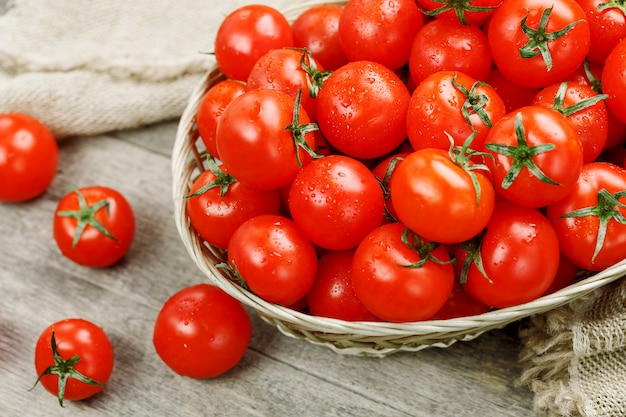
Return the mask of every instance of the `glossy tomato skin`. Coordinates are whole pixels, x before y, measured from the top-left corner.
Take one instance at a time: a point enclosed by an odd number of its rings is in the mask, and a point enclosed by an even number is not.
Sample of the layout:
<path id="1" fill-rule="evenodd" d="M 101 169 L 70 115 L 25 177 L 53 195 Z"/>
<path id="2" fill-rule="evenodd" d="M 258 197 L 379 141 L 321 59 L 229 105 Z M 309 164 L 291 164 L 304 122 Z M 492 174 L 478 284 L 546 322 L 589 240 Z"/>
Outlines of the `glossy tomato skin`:
<path id="1" fill-rule="evenodd" d="M 603 92 L 609 95 L 606 101 L 607 109 L 621 122 L 626 124 L 626 92 L 626 39 L 623 39 L 611 52 L 607 58 L 604 65 L 602 75 L 602 82 Z"/>
<path id="2" fill-rule="evenodd" d="M 534 300 L 544 294 L 553 282 L 559 266 L 560 254 L 558 237 L 548 219 L 536 209 L 519 206 L 507 201 L 499 200 L 496 204 L 493 215 L 480 242 L 480 254 L 483 266 L 488 278 L 482 275 L 474 263 L 470 268 L 464 288 L 472 297 L 495 308 L 502 308 L 517 305 Z"/>
<path id="3" fill-rule="evenodd" d="M 153 344 L 159 356 L 167 366 L 180 375 L 198 379 L 214 378 L 228 371 L 237 365 L 246 353 L 252 334 L 252 326 L 248 313 L 241 303 L 217 287 L 202 283 L 183 288 L 171 296 L 163 305 L 155 321 L 153 335 Z"/>
<path id="4" fill-rule="evenodd" d="M 455 279 L 455 284 L 451 293 L 448 299 L 441 309 L 436 314 L 429 319 L 434 320 L 442 320 L 479 315 L 488 312 L 492 308 L 489 306 L 481 302 L 470 296 L 461 284 L 458 279 Z M 458 265 L 460 261 L 457 259 L 456 264 Z"/>
<path id="5" fill-rule="evenodd" d="M 562 217 L 576 210 L 597 206 L 599 202 L 598 192 L 603 189 L 612 194 L 626 191 L 626 170 L 619 166 L 604 162 L 594 162 L 585 165 L 579 178 L 574 187 L 567 196 L 547 207 L 547 217 L 552 223 L 558 235 L 562 252 L 579 267 L 593 271 L 599 271 L 612 265 L 626 257 L 626 225 L 619 223 L 613 218 L 608 219 L 604 243 L 594 259 L 600 224 L 599 217 L 595 215 L 588 215 L 580 217 Z M 609 205 L 623 216 L 626 216 L 626 208 Z M 626 204 L 626 197 L 619 197 L 620 204 Z"/>
<path id="6" fill-rule="evenodd" d="M 364 60 L 376 62 L 394 70 L 400 68 L 408 62 L 411 46 L 411 42 L 417 32 L 423 26 L 423 18 L 414 0 L 351 0 L 345 4 L 339 23 L 339 38 L 342 49 L 349 60 L 354 61 Z"/>
<path id="7" fill-rule="evenodd" d="M 306 297 L 311 314 L 318 316 L 350 321 L 380 321 L 380 319 L 367 310 L 360 301 L 356 294 L 352 280 L 352 263 L 354 256 L 354 249 L 342 251 L 328 251 L 321 256 L 318 263 L 318 269 L 316 278 Z"/>
<path id="8" fill-rule="evenodd" d="M 322 4 L 313 6 L 301 13 L 292 24 L 292 30 L 294 38 L 294 46 L 308 49 L 316 60 L 327 70 L 334 70 L 347 63 L 348 60 L 343 51 L 339 39 L 339 21 L 344 9 L 341 5 Z"/>
<path id="9" fill-rule="evenodd" d="M 540 88 L 561 81 L 575 71 L 578 66 L 582 64 L 590 49 L 590 32 L 584 11 L 574 0 L 504 0 L 498 9 L 494 12 L 489 21 L 487 35 L 494 63 L 503 74 L 513 82 L 529 88 Z M 537 48 L 533 48 L 534 56 L 523 57 L 521 51 L 529 42 L 529 38 L 522 30 L 522 20 L 527 17 L 526 24 L 531 30 L 538 30 L 543 13 L 552 7 L 545 29 L 547 34 L 555 33 L 578 21 L 566 34 L 557 39 L 548 41 L 547 46 L 551 61 L 551 66 Z"/>
<path id="10" fill-rule="evenodd" d="M 281 188 L 291 183 L 300 169 L 311 161 L 311 156 L 300 147 L 296 147 L 292 132 L 284 128 L 292 123 L 295 105 L 295 100 L 287 93 L 282 91 L 261 88 L 250 90 L 233 100 L 223 113 L 217 128 L 216 144 L 221 161 L 231 174 L 242 183 L 253 188 L 268 190 Z M 311 120 L 300 105 L 298 121 L 301 125 L 308 124 Z M 312 132 L 305 135 L 306 143 L 311 149 L 315 149 L 315 138 Z"/>
<path id="11" fill-rule="evenodd" d="M 491 129 L 485 140 L 485 145 L 492 156 L 484 159 L 491 172 L 495 188 L 499 195 L 519 205 L 537 208 L 545 206 L 564 197 L 574 185 L 581 171 L 583 163 L 583 150 L 581 142 L 573 125 L 565 116 L 549 108 L 531 105 L 521 108 L 502 117 Z M 554 147 L 529 158 L 554 184 L 540 180 L 527 166 L 523 166 L 509 187 L 504 187 L 504 181 L 508 173 L 515 170 L 514 164 L 523 158 L 515 158 L 489 147 L 496 145 L 503 145 L 515 148 L 534 148 L 547 145 Z M 515 129 L 518 124 L 523 127 L 523 134 L 519 139 Z"/>
<path id="12" fill-rule="evenodd" d="M 239 275 L 253 293 L 269 302 L 289 306 L 301 300 L 309 290 L 315 278 L 317 270 L 317 256 L 314 246 L 297 227 L 293 221 L 285 217 L 277 215 L 259 215 L 245 222 L 237 229 L 231 238 L 228 248 L 228 260 L 230 265 Z"/>
<path id="13" fill-rule="evenodd" d="M 109 187 L 101 186 L 90 186 L 69 192 L 58 202 L 53 219 L 53 235 L 58 247 L 63 255 L 79 265 L 91 267 L 108 267 L 119 261 L 128 251 L 134 238 L 135 230 L 135 219 L 133 210 L 127 199 L 118 191 Z M 64 215 L 64 212 L 76 212 L 81 209 L 79 193 L 84 197 L 86 205 L 90 207 L 101 202 L 107 202 L 108 208 L 103 206 L 95 211 L 93 216 L 97 222 L 101 224 L 112 237 L 108 236 L 90 224 L 86 226 L 75 245 L 73 243 L 77 235 L 78 219 L 73 216 Z"/>
<path id="14" fill-rule="evenodd" d="M 65 361 L 77 354 L 80 358 L 73 368 L 79 372 L 103 385 L 92 385 L 84 383 L 74 378 L 68 378 L 66 387 L 63 395 L 63 399 L 72 401 L 85 399 L 93 396 L 103 390 L 111 375 L 114 367 L 114 349 L 105 331 L 96 324 L 81 318 L 69 318 L 54 323 L 43 331 L 37 341 L 35 348 L 35 366 L 38 376 L 48 367 L 55 364 L 51 342 L 52 330 L 54 332 L 58 352 Z M 53 395 L 58 396 L 59 375 L 43 375 L 39 382 Z"/>
<path id="15" fill-rule="evenodd" d="M 382 223 L 384 212 L 384 198 L 382 190 L 373 173 L 362 163 L 352 158 L 341 155 L 330 155 L 314 161 L 302 170 L 296 177 L 290 190 L 288 199 L 291 216 L 305 236 L 320 247 L 333 250 L 343 250 L 356 247 L 366 234 Z"/>
<path id="16" fill-rule="evenodd" d="M 541 90 L 537 88 L 529 88 L 521 86 L 511 81 L 507 78 L 495 67 L 490 73 L 486 81 L 491 87 L 495 89 L 498 94 L 505 104 L 506 114 L 523 107 L 531 105 L 534 98 Z"/>
<path id="17" fill-rule="evenodd" d="M 242 81 L 246 81 L 249 73 L 254 64 L 263 54 L 272 49 L 293 46 L 293 35 L 290 24 L 280 12 L 272 7 L 260 4 L 251 4 L 242 6 L 226 16 L 220 25 L 216 34 L 214 54 L 219 68 L 228 78 Z"/>
<path id="18" fill-rule="evenodd" d="M 218 123 L 225 108 L 232 100 L 245 92 L 246 88 L 243 82 L 227 79 L 216 84 L 207 91 L 200 102 L 196 116 L 197 129 L 202 141 L 210 155 L 215 158 L 219 158 L 216 143 L 216 132 Z"/>
<path id="19" fill-rule="evenodd" d="M 418 84 L 428 76 L 439 71 L 458 71 L 481 81 L 486 81 L 492 66 L 492 59 L 485 33 L 478 26 L 471 24 L 462 24 L 457 21 L 445 19 L 436 19 L 429 22 L 422 27 L 414 38 L 411 49 L 409 61 L 409 66 L 411 77 L 414 83 Z"/>
<path id="20" fill-rule="evenodd" d="M 470 176 L 466 171 L 451 160 L 447 151 L 433 148 L 425 148 L 407 155 L 395 170 L 390 183 L 391 200 L 399 220 L 414 232 L 427 239 L 441 243 L 457 243 L 470 239 L 482 231 L 492 215 L 495 198 L 495 191 L 489 179 L 479 171 L 475 173 L 481 191 L 479 202 Z"/>
<path id="21" fill-rule="evenodd" d="M 449 255 L 442 245 L 430 253 L 442 263 L 436 262 L 432 259 L 428 260 L 420 267 L 407 267 L 422 260 L 421 255 L 402 241 L 404 226 L 399 223 L 390 223 L 381 226 L 372 231 L 357 247 L 353 261 L 353 282 L 358 297 L 366 308 L 381 319 L 392 322 L 405 322 L 425 320 L 429 319 L 444 305 L 452 290 L 454 283 L 454 267 L 449 262 Z M 409 243 L 415 243 L 411 238 Z"/>
<path id="22" fill-rule="evenodd" d="M 369 159 L 382 156 L 395 149 L 407 137 L 406 120 L 410 96 L 406 86 L 394 72 L 380 64 L 369 61 L 356 61 L 349 63 L 334 71 L 325 82 L 318 97 L 317 119 L 320 129 L 329 143 L 341 152 L 358 159 Z"/>
<path id="23" fill-rule="evenodd" d="M 58 146 L 55 138 L 45 125 L 31 116 L 19 113 L 11 113 L 7 114 L 0 114 L 0 202 L 21 202 L 30 200 L 42 194 L 50 185 L 55 177 L 59 157 Z"/>
<path id="24" fill-rule="evenodd" d="M 456 71 L 438 71 L 426 77 L 416 88 L 412 93 L 407 114 L 407 132 L 410 143 L 415 150 L 434 147 L 440 149 L 448 150 L 451 146 L 450 136 L 453 140 L 455 145 L 462 146 L 469 136 L 475 131 L 475 137 L 472 142 L 471 149 L 481 150 L 485 138 L 491 126 L 498 120 L 506 114 L 506 108 L 504 103 L 497 92 L 490 86 L 477 84 L 478 80 L 466 74 Z M 473 101 L 479 101 L 484 103 L 472 111 Z M 486 124 L 481 113 L 487 121 Z"/>
<path id="25" fill-rule="evenodd" d="M 626 17 L 624 13 L 622 4 L 622 10 L 616 5 L 612 5 L 608 4 L 608 7 L 602 8 L 609 3 L 605 0 L 577 0 L 577 3 L 581 6 L 585 13 L 590 29 L 590 50 L 587 56 L 588 61 L 599 63 L 604 63 L 612 49 L 618 44 L 620 40 L 626 38 Z"/>
<path id="26" fill-rule="evenodd" d="M 209 185 L 218 178 L 211 170 L 206 170 L 195 180 L 189 192 L 189 196 L 186 201 L 187 209 L 191 224 L 198 235 L 207 242 L 222 249 L 226 249 L 231 236 L 242 223 L 251 218 L 261 214 L 278 214 L 281 206 L 280 194 L 278 190 L 260 190 L 248 187 L 233 179 L 223 196 L 219 186 L 211 188 L 198 195 L 194 195 L 204 187 Z"/>

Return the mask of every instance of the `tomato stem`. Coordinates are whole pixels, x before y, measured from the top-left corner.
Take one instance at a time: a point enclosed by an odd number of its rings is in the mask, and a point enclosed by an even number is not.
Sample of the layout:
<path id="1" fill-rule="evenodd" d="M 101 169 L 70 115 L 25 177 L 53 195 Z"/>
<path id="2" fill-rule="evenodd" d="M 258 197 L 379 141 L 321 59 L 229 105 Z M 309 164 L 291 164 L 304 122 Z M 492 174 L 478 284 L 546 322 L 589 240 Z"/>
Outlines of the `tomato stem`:
<path id="1" fill-rule="evenodd" d="M 490 151 L 507 156 L 513 159 L 513 163 L 510 169 L 506 174 L 501 185 L 503 189 L 507 189 L 511 186 L 522 170 L 525 167 L 540 180 L 545 183 L 558 186 L 561 185 L 550 178 L 539 168 L 533 160 L 533 157 L 551 151 L 557 147 L 552 143 L 548 143 L 532 146 L 528 146 L 526 140 L 526 135 L 522 119 L 522 113 L 518 112 L 515 117 L 515 132 L 518 144 L 515 146 L 492 143 L 488 143 L 484 146 Z"/>
<path id="2" fill-rule="evenodd" d="M 493 282 L 486 272 L 484 268 L 481 251 L 482 241 L 485 231 L 474 238 L 459 244 L 459 247 L 467 253 L 461 269 L 459 280 L 460 284 L 466 284 L 470 267 L 474 264 L 481 274 L 489 283 L 493 283 Z"/>
<path id="3" fill-rule="evenodd" d="M 626 197 L 626 190 L 612 194 L 603 188 L 598 193 L 598 204 L 594 206 L 578 209 L 561 216 L 561 218 L 577 218 L 591 216 L 597 216 L 599 220 L 598 232 L 596 240 L 596 244 L 593 255 L 591 259 L 593 263 L 603 246 L 609 221 L 613 219 L 619 223 L 626 225 L 626 219 L 617 208 L 626 208 L 626 204 L 619 201 L 620 198 Z"/>
<path id="4" fill-rule="evenodd" d="M 428 261 L 432 261 L 438 264 L 443 265 L 454 263 L 454 258 L 447 261 L 442 261 L 431 253 L 441 245 L 437 242 L 430 242 L 426 243 L 423 238 L 413 232 L 409 228 L 404 227 L 401 240 L 405 245 L 414 251 L 419 255 L 420 260 L 415 263 L 407 265 L 399 265 L 406 268 L 420 268 L 425 265 Z"/>
<path id="5" fill-rule="evenodd" d="M 300 61 L 300 65 L 307 75 L 307 83 L 310 97 L 315 98 L 317 97 L 324 83 L 332 73 L 332 71 L 319 71 L 310 51 L 306 48 L 295 48 L 303 51 Z"/>
<path id="6" fill-rule="evenodd" d="M 402 157 L 395 157 L 390 160 L 382 180 L 376 178 L 382 190 L 385 202 L 384 215 L 387 220 L 391 222 L 397 222 L 397 219 L 393 216 L 388 208 L 388 204 L 391 204 L 391 193 L 389 185 L 390 180 L 393 173 L 396 167 L 404 158 Z"/>
<path id="7" fill-rule="evenodd" d="M 230 174 L 225 173 L 217 164 L 213 158 L 209 155 L 206 159 L 208 169 L 214 174 L 216 178 L 197 190 L 197 191 L 184 197 L 187 198 L 195 197 L 203 194 L 209 190 L 218 187 L 220 188 L 220 196 L 223 197 L 227 194 L 230 185 L 237 182 L 236 178 Z"/>
<path id="8" fill-rule="evenodd" d="M 474 12 L 476 13 L 489 12 L 497 8 L 499 6 L 485 6 L 483 7 L 471 5 L 473 0 L 433 0 L 434 2 L 443 4 L 442 6 L 431 10 L 426 10 L 420 7 L 420 11 L 427 16 L 433 17 L 451 10 L 454 10 L 456 16 L 459 22 L 464 25 L 468 24 L 465 12 Z"/>
<path id="9" fill-rule="evenodd" d="M 215 265 L 215 267 L 221 270 L 226 272 L 231 280 L 236 281 L 244 290 L 249 290 L 247 283 L 241 275 L 238 270 L 234 262 L 230 266 L 230 263 L 222 262 Z"/>
<path id="10" fill-rule="evenodd" d="M 74 190 L 77 195 L 79 203 L 79 209 L 70 211 L 60 211 L 56 214 L 62 217 L 67 217 L 74 218 L 78 220 L 75 233 L 73 238 L 72 247 L 73 248 L 77 245 L 87 225 L 91 226 L 107 237 L 117 241 L 117 240 L 95 217 L 96 214 L 103 206 L 108 216 L 109 210 L 109 202 L 106 200 L 101 200 L 89 206 L 80 190 Z"/>
<path id="11" fill-rule="evenodd" d="M 479 94 L 477 91 L 478 87 L 483 86 L 489 86 L 485 83 L 480 81 L 475 81 L 469 90 L 462 85 L 456 82 L 458 75 L 456 72 L 451 80 L 451 84 L 465 96 L 465 101 L 461 108 L 462 115 L 469 125 L 473 127 L 470 117 L 473 114 L 477 114 L 482 123 L 487 127 L 492 128 L 492 123 L 485 109 L 485 105 L 490 101 L 486 94 Z"/>
<path id="12" fill-rule="evenodd" d="M 553 109 L 567 117 L 594 105 L 595 104 L 609 97 L 607 94 L 599 94 L 595 96 L 584 99 L 570 106 L 565 106 L 564 102 L 567 91 L 568 82 L 566 80 L 560 84 L 554 99 Z"/>
<path id="13" fill-rule="evenodd" d="M 479 170 L 490 171 L 486 164 L 475 164 L 471 162 L 471 158 L 475 156 L 489 157 L 493 157 L 491 154 L 470 149 L 471 144 L 476 136 L 476 131 L 472 128 L 472 133 L 464 142 L 463 146 L 459 147 L 454 145 L 454 140 L 451 135 L 445 132 L 451 144 L 449 151 L 449 155 L 452 161 L 464 170 L 469 175 L 476 193 L 476 205 L 480 205 L 481 193 L 481 188 L 478 179 L 473 171 Z"/>
<path id="14" fill-rule="evenodd" d="M 548 70 L 551 70 L 553 65 L 551 54 L 548 47 L 548 43 L 556 40 L 565 35 L 576 25 L 582 22 L 582 19 L 571 23 L 559 30 L 554 32 L 547 32 L 547 26 L 553 7 L 550 7 L 543 10 L 537 29 L 534 29 L 526 25 L 530 12 L 521 20 L 521 31 L 528 37 L 528 41 L 520 50 L 520 54 L 522 58 L 532 58 L 541 55 Z"/>
<path id="15" fill-rule="evenodd" d="M 620 10 L 625 16 L 626 14 L 626 1 L 624 0 L 612 0 L 602 3 L 598 4 L 596 7 L 598 11 L 604 11 L 608 9 L 614 8 Z"/>
<path id="16" fill-rule="evenodd" d="M 44 375 L 58 375 L 58 384 L 57 395 L 60 406 L 64 407 L 63 402 L 67 381 L 70 377 L 89 385 L 97 385 L 102 386 L 103 384 L 95 380 L 84 375 L 75 369 L 74 367 L 80 359 L 80 355 L 74 355 L 67 360 L 63 359 L 58 350 L 54 329 L 51 331 L 51 346 L 53 354 L 54 364 L 45 369 L 38 377 L 34 384 L 29 391 L 35 388 Z"/>
<path id="17" fill-rule="evenodd" d="M 323 156 L 316 153 L 308 144 L 305 139 L 306 134 L 319 130 L 318 124 L 314 123 L 300 124 L 299 120 L 300 116 L 300 106 L 302 93 L 302 89 L 299 89 L 295 101 L 292 122 L 284 128 L 291 131 L 294 142 L 296 157 L 298 166 L 302 167 L 302 162 L 300 156 L 300 148 L 309 154 L 314 159 L 320 158 Z"/>

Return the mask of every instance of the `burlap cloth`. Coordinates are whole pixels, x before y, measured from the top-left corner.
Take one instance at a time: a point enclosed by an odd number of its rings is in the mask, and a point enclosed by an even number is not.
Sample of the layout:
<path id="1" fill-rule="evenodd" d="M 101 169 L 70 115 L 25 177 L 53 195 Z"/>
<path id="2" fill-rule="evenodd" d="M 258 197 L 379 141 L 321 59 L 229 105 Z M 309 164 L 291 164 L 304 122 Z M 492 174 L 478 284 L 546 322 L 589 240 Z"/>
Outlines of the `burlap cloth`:
<path id="1" fill-rule="evenodd" d="M 131 128 L 180 117 L 191 92 L 202 76 L 215 63 L 212 56 L 213 40 L 220 21 L 233 9 L 249 1 L 243 0 L 216 1 L 202 0 L 18 0 L 9 3 L 7 13 L 0 17 L 0 112 L 19 111 L 33 115 L 48 125 L 58 138 Z M 626 281 L 621 280 L 569 305 L 530 319 L 521 334 L 524 347 L 521 358 L 523 371 L 518 382 L 528 385 L 535 394 L 535 411 L 549 416 L 626 417 Z M 274 0 L 268 3 L 282 10 L 292 2 L 288 0 Z"/>

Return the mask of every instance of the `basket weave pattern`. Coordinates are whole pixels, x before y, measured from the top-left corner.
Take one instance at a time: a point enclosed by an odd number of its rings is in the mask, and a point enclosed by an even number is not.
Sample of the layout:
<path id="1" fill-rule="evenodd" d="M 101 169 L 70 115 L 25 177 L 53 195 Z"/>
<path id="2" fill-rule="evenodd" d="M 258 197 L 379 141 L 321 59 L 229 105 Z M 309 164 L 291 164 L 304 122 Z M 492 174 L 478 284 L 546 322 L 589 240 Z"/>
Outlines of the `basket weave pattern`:
<path id="1" fill-rule="evenodd" d="M 205 150 L 196 130 L 195 116 L 203 96 L 208 89 L 225 78 L 216 68 L 206 74 L 194 90 L 180 119 L 172 155 L 173 195 L 175 210 L 175 219 L 180 237 L 191 258 L 212 284 L 219 287 L 257 313 L 266 321 L 277 327 L 285 335 L 325 346 L 344 354 L 381 357 L 399 351 L 416 351 L 429 347 L 447 347 L 458 341 L 469 341 L 489 330 L 496 329 L 529 316 L 545 312 L 568 303 L 626 275 L 626 260 L 597 274 L 589 276 L 561 290 L 522 305 L 491 311 L 480 315 L 462 318 L 406 323 L 366 322 L 351 322 L 314 316 L 267 302 L 244 289 L 223 273 L 216 265 L 227 260 L 225 251 L 211 246 L 199 238 L 193 229 L 187 216 L 185 198 L 188 194 L 194 179 L 205 169 L 203 162 Z M 298 14 L 319 2 L 305 2 L 293 7 L 283 13 L 292 21 Z M 346 2 L 333 2 L 340 5 Z"/>

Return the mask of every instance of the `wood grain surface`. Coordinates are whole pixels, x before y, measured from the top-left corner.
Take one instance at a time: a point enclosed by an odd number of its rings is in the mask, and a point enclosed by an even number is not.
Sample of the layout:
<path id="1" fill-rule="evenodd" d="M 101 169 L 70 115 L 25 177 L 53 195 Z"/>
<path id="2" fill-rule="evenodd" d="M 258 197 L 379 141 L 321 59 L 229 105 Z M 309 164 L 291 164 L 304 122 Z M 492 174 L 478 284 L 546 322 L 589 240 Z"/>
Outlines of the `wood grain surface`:
<path id="1" fill-rule="evenodd" d="M 173 219 L 170 156 L 176 129 L 176 121 L 140 129 L 90 137 L 78 137 L 60 142 L 59 169 L 51 188 L 39 198 L 24 204 L 0 204 L 0 416 L 35 416 L 386 416 L 514 417 L 533 416 L 531 392 L 514 384 L 520 370 L 517 359 L 521 345 L 517 335 L 519 323 L 483 335 L 471 342 L 460 342 L 446 349 L 434 348 L 414 353 L 398 353 L 382 359 L 340 355 L 329 349 L 286 337 L 252 313 L 254 327 L 252 345 L 240 364 L 221 377 L 210 380 L 194 380 L 176 375 L 160 361 L 152 345 L 153 322 L 164 301 L 177 290 L 204 280 L 180 243 Z M 58 200 L 72 188 L 101 184 L 118 189 L 130 200 L 137 218 L 136 238 L 127 256 L 113 268 L 92 269 L 79 266 L 60 255 L 52 236 L 52 216 Z M 34 346 L 39 334 L 52 322 L 70 317 L 82 317 L 103 326 L 115 348 L 115 370 L 105 390 L 90 400 L 66 403 L 64 410 L 41 385 L 29 391 L 36 378 L 33 362 Z M 0 14 L 4 11 L 6 0 L 0 0 Z"/>

